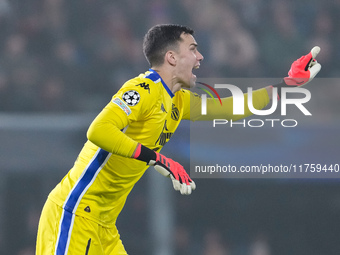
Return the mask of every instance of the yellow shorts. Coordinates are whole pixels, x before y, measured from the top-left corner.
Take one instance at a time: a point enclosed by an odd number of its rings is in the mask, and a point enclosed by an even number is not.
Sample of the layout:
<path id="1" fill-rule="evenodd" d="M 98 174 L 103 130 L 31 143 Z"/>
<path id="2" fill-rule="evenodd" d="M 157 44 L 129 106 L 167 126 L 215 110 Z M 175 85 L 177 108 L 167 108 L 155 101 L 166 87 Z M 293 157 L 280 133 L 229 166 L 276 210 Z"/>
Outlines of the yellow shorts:
<path id="1" fill-rule="evenodd" d="M 116 227 L 112 228 L 106 228 L 94 222 L 80 216 L 78 216 L 64 210 L 53 202 L 48 199 L 43 208 L 39 224 L 36 248 L 36 255 L 93 255 L 127 255 Z"/>

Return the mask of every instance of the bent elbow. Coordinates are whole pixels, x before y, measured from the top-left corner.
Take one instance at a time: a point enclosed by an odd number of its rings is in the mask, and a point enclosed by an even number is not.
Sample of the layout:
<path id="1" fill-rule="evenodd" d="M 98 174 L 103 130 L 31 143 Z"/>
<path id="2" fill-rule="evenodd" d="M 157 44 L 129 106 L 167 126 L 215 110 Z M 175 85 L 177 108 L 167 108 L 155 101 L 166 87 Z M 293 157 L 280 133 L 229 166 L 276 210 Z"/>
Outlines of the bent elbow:
<path id="1" fill-rule="evenodd" d="M 91 141 L 91 142 L 96 144 L 96 133 L 97 133 L 93 123 L 92 123 L 88 129 L 86 135 L 88 140 Z"/>

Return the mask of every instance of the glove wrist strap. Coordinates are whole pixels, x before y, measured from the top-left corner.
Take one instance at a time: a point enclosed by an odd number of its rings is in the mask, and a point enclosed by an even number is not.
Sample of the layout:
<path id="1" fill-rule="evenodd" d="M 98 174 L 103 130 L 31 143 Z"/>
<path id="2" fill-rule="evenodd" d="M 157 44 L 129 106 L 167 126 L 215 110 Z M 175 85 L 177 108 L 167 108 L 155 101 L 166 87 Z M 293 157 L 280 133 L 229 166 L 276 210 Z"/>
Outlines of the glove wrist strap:
<path id="1" fill-rule="evenodd" d="M 134 157 L 135 159 L 149 163 L 151 159 L 156 161 L 157 156 L 155 151 L 152 150 L 140 144 L 138 144 Z"/>
<path id="2" fill-rule="evenodd" d="M 285 83 L 284 79 L 282 79 L 281 83 L 279 83 L 271 86 L 278 88 L 277 93 L 278 93 L 278 97 L 280 100 L 281 96 L 281 88 L 286 87 L 291 87 Z"/>

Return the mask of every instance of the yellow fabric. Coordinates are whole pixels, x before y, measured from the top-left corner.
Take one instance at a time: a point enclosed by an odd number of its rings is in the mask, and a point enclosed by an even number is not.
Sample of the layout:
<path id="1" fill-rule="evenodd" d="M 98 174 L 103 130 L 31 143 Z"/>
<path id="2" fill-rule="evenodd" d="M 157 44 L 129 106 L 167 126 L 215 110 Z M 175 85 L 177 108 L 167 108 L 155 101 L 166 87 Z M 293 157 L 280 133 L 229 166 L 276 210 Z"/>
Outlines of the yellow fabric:
<path id="1" fill-rule="evenodd" d="M 155 79 L 155 75 L 151 77 L 149 71 L 133 79 L 127 81 L 90 125 L 87 135 L 88 139 L 80 153 L 73 167 L 49 195 L 49 199 L 67 212 L 87 219 L 106 228 L 115 228 L 116 219 L 123 208 L 127 197 L 137 181 L 141 178 L 148 167 L 145 163 L 131 158 L 138 143 L 159 152 L 172 136 L 182 119 L 201 120 L 207 120 L 206 116 L 201 116 L 201 97 L 187 90 L 180 90 L 174 95 L 170 92 L 160 78 Z M 232 98 L 223 99 L 223 106 L 217 105 L 208 100 L 208 118 L 232 118 Z M 258 109 L 264 107 L 269 101 L 264 89 L 254 92 L 254 102 Z M 43 219 L 41 229 L 46 224 L 60 220 L 60 213 L 49 216 L 49 222 Z M 139 97 L 133 102 L 128 102 L 125 97 L 128 93 Z M 249 109 L 244 116 L 237 117 L 243 117 L 249 114 Z"/>
<path id="2" fill-rule="evenodd" d="M 111 227 L 115 224 L 116 219 L 125 204 L 126 198 L 137 181 L 141 178 L 148 166 L 143 162 L 130 158 L 138 142 L 156 151 L 160 151 L 175 131 L 182 118 L 185 105 L 189 105 L 190 96 L 187 90 L 178 91 L 172 99 L 160 81 L 156 83 L 147 78 L 143 74 L 126 83 L 113 97 L 111 101 L 91 124 L 88 133 L 88 138 L 73 167 L 63 179 L 50 194 L 49 198 L 60 206 L 64 205 L 70 193 L 92 161 L 97 159 L 97 153 L 102 153 L 101 148 L 111 153 L 107 157 L 107 161 L 103 166 L 94 180 L 84 194 L 76 208 L 75 214 L 88 218 L 104 226 Z M 128 116 L 122 108 L 113 102 L 116 98 L 121 99 L 124 93 L 131 90 L 139 92 L 140 100 L 135 106 L 128 106 L 131 112 Z M 91 209 L 91 213 L 84 211 L 88 205 Z M 148 84 L 149 90 L 138 84 Z M 125 128 L 124 132 L 120 131 Z"/>
<path id="3" fill-rule="evenodd" d="M 106 228 L 94 222 L 79 216 L 75 216 L 73 227 L 67 254 L 71 255 L 84 254 L 109 255 L 127 255 L 121 240 L 120 241 L 120 236 L 116 227 L 110 228 Z M 44 206 L 40 220 L 36 248 L 36 255 L 55 254 L 56 244 L 59 235 L 60 227 L 60 222 L 63 212 L 62 208 L 51 201 L 47 200 Z M 89 253 L 85 253 L 87 249 Z"/>
<path id="4" fill-rule="evenodd" d="M 216 102 L 211 98 L 207 98 L 207 115 L 201 115 L 201 97 L 195 93 L 191 93 L 190 100 L 190 106 L 185 115 L 183 119 L 189 119 L 193 121 L 203 121 L 217 119 L 238 120 L 250 116 L 252 114 L 248 107 L 248 95 L 246 92 L 244 95 L 244 115 L 233 115 L 233 97 L 221 98 L 222 104 Z M 259 110 L 265 107 L 269 102 L 269 98 L 266 88 L 253 91 L 253 104 L 254 108 Z"/>

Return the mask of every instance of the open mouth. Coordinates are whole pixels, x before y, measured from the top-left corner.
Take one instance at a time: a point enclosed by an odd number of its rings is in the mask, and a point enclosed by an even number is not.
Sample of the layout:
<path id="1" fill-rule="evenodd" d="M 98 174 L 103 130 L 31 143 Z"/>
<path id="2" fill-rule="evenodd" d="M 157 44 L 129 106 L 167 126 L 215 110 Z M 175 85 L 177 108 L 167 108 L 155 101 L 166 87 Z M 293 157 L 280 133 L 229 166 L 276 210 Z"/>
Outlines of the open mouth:
<path id="1" fill-rule="evenodd" d="M 196 76 L 193 72 L 195 70 L 199 69 L 200 65 L 197 65 L 193 67 L 192 71 L 193 76 L 196 77 Z"/>

